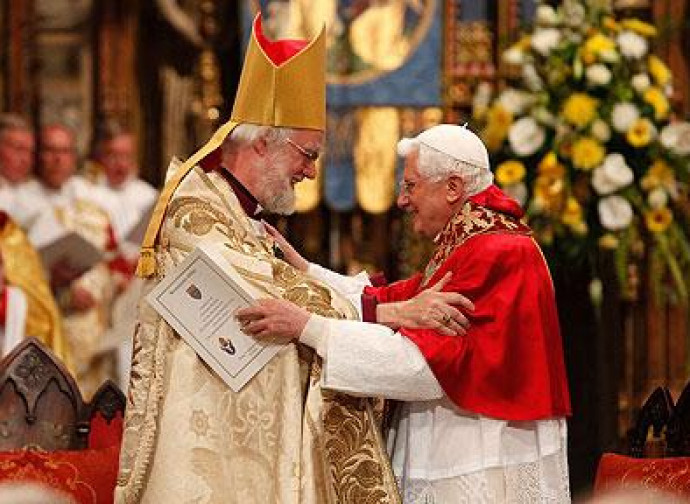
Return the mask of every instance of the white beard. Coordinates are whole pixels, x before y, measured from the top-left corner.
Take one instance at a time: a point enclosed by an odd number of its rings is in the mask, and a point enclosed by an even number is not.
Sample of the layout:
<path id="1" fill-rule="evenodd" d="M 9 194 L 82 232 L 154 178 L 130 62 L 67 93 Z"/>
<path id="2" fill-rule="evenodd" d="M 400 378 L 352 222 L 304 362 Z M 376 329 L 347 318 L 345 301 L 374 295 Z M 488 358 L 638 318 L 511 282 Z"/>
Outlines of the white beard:
<path id="1" fill-rule="evenodd" d="M 294 213 L 296 204 L 296 195 L 288 173 L 289 171 L 282 156 L 279 153 L 270 157 L 263 168 L 266 174 L 264 181 L 264 189 L 261 204 L 268 212 L 281 215 L 289 215 Z"/>

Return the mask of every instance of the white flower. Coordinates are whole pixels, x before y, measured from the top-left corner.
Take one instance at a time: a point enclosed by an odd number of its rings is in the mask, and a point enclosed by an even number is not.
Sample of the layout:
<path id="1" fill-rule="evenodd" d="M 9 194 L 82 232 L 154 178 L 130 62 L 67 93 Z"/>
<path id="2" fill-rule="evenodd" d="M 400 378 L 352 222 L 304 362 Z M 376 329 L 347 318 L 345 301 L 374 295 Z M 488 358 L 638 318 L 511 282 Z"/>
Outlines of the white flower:
<path id="1" fill-rule="evenodd" d="M 598 204 L 598 212 L 600 221 L 603 227 L 611 231 L 616 231 L 624 229 L 628 227 L 632 221 L 633 215 L 633 211 L 631 205 L 623 196 L 613 195 L 601 199 Z"/>
<path id="2" fill-rule="evenodd" d="M 554 8 L 549 5 L 543 4 L 537 8 L 536 15 L 536 21 L 538 25 L 547 26 L 553 26 L 558 24 L 558 17 L 556 12 Z"/>
<path id="3" fill-rule="evenodd" d="M 581 4 L 579 0 L 564 0 L 562 8 L 562 16 L 565 23 L 572 27 L 578 27 L 584 23 L 586 15 L 585 7 Z"/>
<path id="4" fill-rule="evenodd" d="M 602 86 L 607 85 L 610 81 L 612 76 L 611 72 L 608 67 L 602 64 L 595 64 L 588 67 L 586 71 L 586 77 L 589 83 L 596 85 Z"/>
<path id="5" fill-rule="evenodd" d="M 559 30 L 552 28 L 548 28 L 544 29 L 539 29 L 535 30 L 531 38 L 531 45 L 534 50 L 543 56 L 547 56 L 551 51 L 557 47 L 561 39 L 561 33 Z"/>
<path id="6" fill-rule="evenodd" d="M 629 30 L 624 30 L 617 37 L 617 42 L 623 56 L 629 59 L 641 59 L 648 51 L 648 44 L 645 38 Z"/>
<path id="7" fill-rule="evenodd" d="M 652 209 L 657 209 L 662 208 L 666 206 L 668 202 L 668 195 L 666 191 L 660 187 L 657 187 L 650 192 L 648 196 L 648 203 Z"/>
<path id="8" fill-rule="evenodd" d="M 525 56 L 524 51 L 517 47 L 512 47 L 503 52 L 502 59 L 507 63 L 513 65 L 519 65 L 523 64 L 525 60 Z"/>
<path id="9" fill-rule="evenodd" d="M 651 81 L 647 73 L 641 73 L 633 76 L 632 81 L 632 85 L 635 90 L 640 94 L 647 90 L 651 84 Z"/>
<path id="10" fill-rule="evenodd" d="M 634 173 L 627 164 L 624 157 L 618 153 L 614 153 L 606 156 L 603 164 L 596 168 L 593 172 L 591 182 L 596 192 L 600 195 L 604 195 L 609 194 L 630 185 L 634 180 Z"/>
<path id="11" fill-rule="evenodd" d="M 543 90 L 543 82 L 537 71 L 535 66 L 532 64 L 527 64 L 522 67 L 522 77 L 525 83 L 529 90 L 536 92 Z"/>
<path id="12" fill-rule="evenodd" d="M 528 193 L 526 185 L 522 182 L 506 186 L 501 189 L 509 196 L 519 202 L 523 208 L 527 200 Z"/>
<path id="13" fill-rule="evenodd" d="M 491 100 L 492 88 L 490 84 L 486 81 L 482 81 L 477 87 L 473 99 L 472 104 L 473 110 L 486 110 L 488 107 Z"/>
<path id="14" fill-rule="evenodd" d="M 515 154 L 521 157 L 526 157 L 533 154 L 543 145 L 545 138 L 545 133 L 542 127 L 538 125 L 534 118 L 530 117 L 523 117 L 511 125 L 508 136 L 509 141 L 511 148 Z"/>
<path id="15" fill-rule="evenodd" d="M 666 86 L 664 86 L 663 90 L 666 96 L 670 98 L 671 97 L 673 96 L 674 91 L 672 83 L 668 83 Z"/>
<path id="16" fill-rule="evenodd" d="M 660 135 L 660 141 L 662 145 L 677 155 L 684 156 L 690 155 L 690 122 L 677 122 L 668 125 L 663 128 Z"/>
<path id="17" fill-rule="evenodd" d="M 526 108 L 530 106 L 534 101 L 534 96 L 530 93 L 526 93 L 510 87 L 502 91 L 497 101 L 507 110 L 511 112 L 515 116 L 522 115 Z"/>
<path id="18" fill-rule="evenodd" d="M 611 131 L 608 123 L 601 119 L 596 119 L 591 126 L 591 132 L 594 137 L 601 142 L 605 144 L 609 140 L 611 135 Z"/>
<path id="19" fill-rule="evenodd" d="M 640 113 L 637 107 L 633 104 L 629 102 L 619 102 L 614 107 L 612 113 L 612 123 L 615 130 L 621 133 L 627 132 L 634 122 L 640 117 Z"/>

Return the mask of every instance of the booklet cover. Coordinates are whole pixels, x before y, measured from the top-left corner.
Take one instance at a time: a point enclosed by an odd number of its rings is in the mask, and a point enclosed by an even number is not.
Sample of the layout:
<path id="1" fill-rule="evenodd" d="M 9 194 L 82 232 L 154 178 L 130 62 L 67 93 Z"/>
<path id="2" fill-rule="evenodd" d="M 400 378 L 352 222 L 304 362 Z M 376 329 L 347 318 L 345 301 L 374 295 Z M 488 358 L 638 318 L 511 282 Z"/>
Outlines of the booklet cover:
<path id="1" fill-rule="evenodd" d="M 64 262 L 81 274 L 87 271 L 103 260 L 103 251 L 79 233 L 64 227 L 57 219 L 52 211 L 42 213 L 29 230 L 28 237 L 41 256 L 44 267 L 49 273 L 57 263 Z"/>
<path id="2" fill-rule="evenodd" d="M 234 315 L 237 310 L 253 303 L 252 289 L 222 254 L 215 245 L 202 245 L 194 250 L 151 291 L 146 299 L 152 306 L 220 377 L 237 393 L 286 344 L 279 344 L 268 341 L 258 341 L 242 332 Z"/>

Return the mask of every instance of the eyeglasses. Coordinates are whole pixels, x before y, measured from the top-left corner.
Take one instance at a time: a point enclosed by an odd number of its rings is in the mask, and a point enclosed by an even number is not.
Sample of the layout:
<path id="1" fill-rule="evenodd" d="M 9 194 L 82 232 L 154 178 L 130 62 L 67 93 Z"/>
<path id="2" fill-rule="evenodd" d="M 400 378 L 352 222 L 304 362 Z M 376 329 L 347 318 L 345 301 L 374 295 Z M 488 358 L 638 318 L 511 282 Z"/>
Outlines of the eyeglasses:
<path id="1" fill-rule="evenodd" d="M 285 138 L 286 142 L 293 147 L 305 157 L 310 162 L 316 162 L 320 155 L 320 151 L 316 150 L 307 149 L 301 146 L 289 138 Z"/>
<path id="2" fill-rule="evenodd" d="M 432 183 L 441 181 L 445 180 L 445 177 L 432 176 L 430 177 L 422 177 L 419 179 L 414 181 L 406 180 L 401 180 L 399 186 L 399 195 L 403 196 L 404 195 L 410 196 L 413 194 L 416 187 L 420 181 L 425 180 Z"/>
<path id="3" fill-rule="evenodd" d="M 417 186 L 418 181 L 401 180 L 399 186 L 399 194 L 402 195 L 406 194 L 406 195 L 410 196 L 413 194 L 416 184 Z"/>

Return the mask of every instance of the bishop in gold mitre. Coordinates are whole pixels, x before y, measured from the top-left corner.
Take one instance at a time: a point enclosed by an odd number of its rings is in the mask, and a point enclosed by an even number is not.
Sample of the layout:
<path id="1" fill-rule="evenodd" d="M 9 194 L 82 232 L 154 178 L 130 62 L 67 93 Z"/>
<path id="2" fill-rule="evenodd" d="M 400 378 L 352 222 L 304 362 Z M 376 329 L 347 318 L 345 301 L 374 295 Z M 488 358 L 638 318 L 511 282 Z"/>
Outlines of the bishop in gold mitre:
<path id="1" fill-rule="evenodd" d="M 116 498 L 117 503 L 286 503 L 396 503 L 400 501 L 374 413 L 380 405 L 369 399 L 355 398 L 320 389 L 321 360 L 312 351 L 293 342 L 284 348 L 237 393 L 230 389 L 146 302 L 140 303 L 138 322 L 134 337 L 132 367 Z M 294 184 L 316 175 L 315 162 L 322 144 L 325 121 L 325 31 L 312 40 L 269 40 L 262 34 L 261 18 L 256 16 L 230 121 L 221 127 L 203 148 L 182 163 L 173 161 L 143 242 L 138 274 L 145 279 L 144 296 L 199 244 L 220 244 L 227 257 L 251 287 L 253 296 L 289 299 L 312 312 L 335 318 L 356 318 L 357 312 L 353 304 L 328 286 L 295 269 L 275 255 L 273 244 L 257 214 L 262 210 L 289 214 L 295 205 Z"/>

